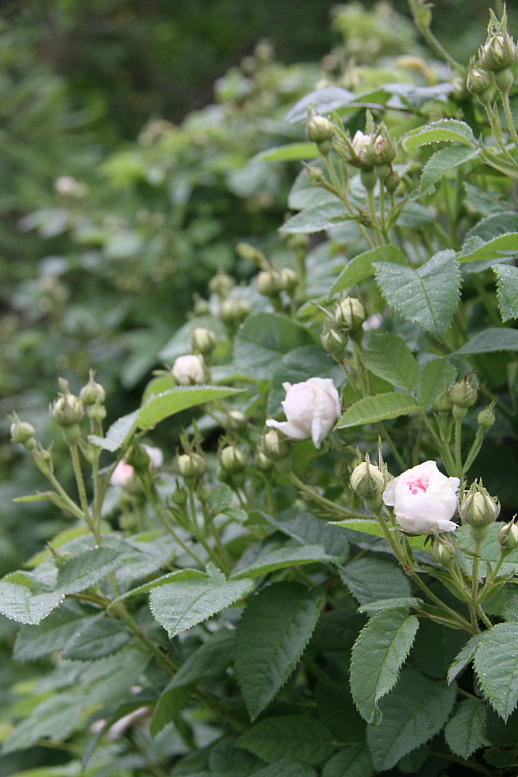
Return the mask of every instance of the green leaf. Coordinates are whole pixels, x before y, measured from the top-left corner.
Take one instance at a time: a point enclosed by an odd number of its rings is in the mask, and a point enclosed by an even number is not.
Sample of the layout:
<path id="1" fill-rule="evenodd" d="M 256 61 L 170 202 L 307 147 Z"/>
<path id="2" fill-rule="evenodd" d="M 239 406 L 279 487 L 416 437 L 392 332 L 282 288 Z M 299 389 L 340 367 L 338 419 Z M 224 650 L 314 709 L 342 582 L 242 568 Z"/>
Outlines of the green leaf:
<path id="1" fill-rule="evenodd" d="M 88 619 L 83 625 L 79 625 L 74 634 L 64 647 L 63 652 L 63 657 L 70 660 L 91 661 L 113 654 L 122 648 L 130 640 L 130 635 L 119 622 L 101 615 L 97 617 Z"/>
<path id="2" fill-rule="evenodd" d="M 434 217 L 431 211 L 419 203 L 413 201 L 406 203 L 400 211 L 396 221 L 396 225 L 404 228 L 414 230 L 434 222 Z"/>
<path id="3" fill-rule="evenodd" d="M 513 232 L 518 232 L 518 212 L 514 211 L 501 211 L 493 213 L 480 221 L 466 233 L 465 242 L 475 237 L 485 242 L 490 240 L 495 237 Z"/>
<path id="4" fill-rule="evenodd" d="M 518 701 L 518 623 L 514 622 L 497 624 L 483 633 L 478 641 L 474 659 L 474 667 L 482 692 L 499 715 L 506 721 L 517 705 Z"/>
<path id="5" fill-rule="evenodd" d="M 89 435 L 89 441 L 106 451 L 114 452 L 128 441 L 136 428 L 136 422 L 138 410 L 136 410 L 131 413 L 121 417 L 114 422 L 109 428 L 105 438 L 94 435 Z"/>
<path id="6" fill-rule="evenodd" d="M 402 138 L 402 143 L 407 152 L 425 145 L 438 142 L 459 142 L 473 146 L 475 141 L 471 127 L 464 122 L 452 119 L 443 119 L 413 130 Z"/>
<path id="7" fill-rule="evenodd" d="M 82 712 L 81 699 L 77 693 L 60 693 L 45 700 L 36 706 L 28 716 L 12 730 L 3 744 L 3 754 L 30 747 L 37 743 L 39 739 L 48 738 L 58 743 L 64 740 L 72 733 L 79 723 Z"/>
<path id="8" fill-rule="evenodd" d="M 404 670 L 396 688 L 380 705 L 383 716 L 378 726 L 367 726 L 367 740 L 376 771 L 382 771 L 392 768 L 405 755 L 428 741 L 440 731 L 448 719 L 455 700 L 456 690 L 454 686 L 449 688 L 412 670 Z"/>
<path id="9" fill-rule="evenodd" d="M 405 267 L 384 262 L 376 264 L 376 277 L 382 293 L 387 301 L 404 319 L 418 324 L 424 329 L 439 338 L 445 334 L 458 303 L 460 290 L 460 271 L 454 252 L 449 249 L 437 253 L 423 265 L 417 268 Z"/>
<path id="10" fill-rule="evenodd" d="M 237 743 L 237 738 L 226 737 L 218 742 L 212 748 L 209 757 L 209 766 L 211 770 L 211 776 L 215 773 L 223 777 L 249 777 L 256 774 L 258 769 L 261 765 L 257 758 L 250 753 L 239 747 Z"/>
<path id="11" fill-rule="evenodd" d="M 483 701 L 479 699 L 467 699 L 462 701 L 457 705 L 451 718 L 445 728 L 445 739 L 453 753 L 466 760 L 481 747 L 491 744 L 486 731 L 486 707 Z"/>
<path id="12" fill-rule="evenodd" d="M 265 588 L 253 598 L 244 611 L 237 629 L 236 642 L 236 676 L 250 716 L 253 721 L 264 710 L 287 680 L 297 664 L 314 630 L 324 603 L 324 589 L 316 588 L 309 592 L 306 587 L 298 583 L 280 582 Z"/>
<path id="13" fill-rule="evenodd" d="M 371 756 L 364 742 L 345 746 L 328 761 L 326 763 L 323 768 L 322 777 L 372 777 L 374 771 Z"/>
<path id="14" fill-rule="evenodd" d="M 420 607 L 424 604 L 421 599 L 413 597 L 398 597 L 400 598 L 384 599 L 378 601 L 370 602 L 358 608 L 358 613 L 375 613 L 390 610 L 403 608 L 404 609 Z"/>
<path id="15" fill-rule="evenodd" d="M 27 625 L 22 627 L 17 636 L 14 646 L 14 657 L 18 662 L 31 661 L 61 649 L 76 632 L 82 621 L 92 615 L 92 610 L 87 608 L 73 600 L 69 599 L 62 602 L 61 606 L 53 611 L 43 622 L 37 625 Z"/>
<path id="16" fill-rule="evenodd" d="M 304 168 L 298 175 L 288 195 L 288 207 L 292 210 L 300 210 L 332 202 L 339 202 L 338 198 L 334 194 L 311 183 L 307 172 Z"/>
<path id="17" fill-rule="evenodd" d="M 417 392 L 418 401 L 421 406 L 426 409 L 432 406 L 441 393 L 454 382 L 457 374 L 454 366 L 444 357 L 432 359 L 425 364 L 419 377 Z"/>
<path id="18" fill-rule="evenodd" d="M 457 350 L 456 354 L 466 355 L 504 351 L 518 351 L 518 329 L 508 328 L 503 327 L 499 328 L 492 327 L 483 330 L 473 337 L 459 349 Z"/>
<path id="19" fill-rule="evenodd" d="M 280 412 L 281 404 L 285 397 L 285 391 L 282 386 L 285 381 L 293 384 L 304 381 L 315 376 L 333 379 L 337 384 L 344 378 L 336 364 L 320 346 L 308 345 L 292 350 L 283 356 L 273 375 L 268 400 L 267 412 L 269 416 L 275 416 Z"/>
<path id="20" fill-rule="evenodd" d="M 375 273 L 374 263 L 382 261 L 400 264 L 405 263 L 405 258 L 400 248 L 391 244 L 369 250 L 359 254 L 349 261 L 347 265 L 336 280 L 329 292 L 330 296 L 338 293 L 362 281 L 371 276 Z"/>
<path id="21" fill-rule="evenodd" d="M 254 578 L 259 577 L 273 571 L 289 567 L 295 567 L 307 564 L 324 563 L 336 561 L 335 557 L 329 556 L 321 545 L 309 545 L 299 546 L 289 545 L 285 547 L 274 550 L 262 552 L 252 563 L 244 569 L 237 570 L 232 574 L 231 579 L 236 580 L 247 578 Z"/>
<path id="22" fill-rule="evenodd" d="M 150 729 L 154 737 L 164 726 L 172 720 L 188 700 L 190 693 L 190 686 L 200 681 L 215 677 L 223 673 L 233 659 L 235 637 L 234 633 L 223 630 L 212 635 L 184 662 L 160 696 L 154 708 Z"/>
<path id="23" fill-rule="evenodd" d="M 253 582 L 247 579 L 227 581 L 219 578 L 207 578 L 203 580 L 181 581 L 171 583 L 152 590 L 150 597 L 150 607 L 155 618 L 167 631 L 171 638 L 184 631 L 212 617 L 227 607 L 231 606 L 248 594 L 253 589 Z"/>
<path id="24" fill-rule="evenodd" d="M 0 613 L 10 619 L 24 624 L 33 625 L 38 624 L 62 602 L 64 595 L 62 591 L 43 593 L 34 593 L 27 585 L 1 581 L 0 586 Z"/>
<path id="25" fill-rule="evenodd" d="M 359 635 L 353 647 L 351 658 L 350 674 L 351 690 L 354 702 L 363 718 L 370 723 L 378 723 L 381 718 L 378 703 L 396 685 L 400 670 L 410 651 L 419 625 L 418 619 L 401 609 L 383 611 L 371 618 Z"/>
<path id="26" fill-rule="evenodd" d="M 518 318 L 518 268 L 513 266 L 500 264 L 492 268 L 498 278 L 497 291 L 498 301 L 500 313 L 503 321 Z"/>
<path id="27" fill-rule="evenodd" d="M 319 156 L 319 151 L 316 143 L 310 142 L 296 142 L 285 145 L 274 147 L 263 151 L 255 155 L 251 161 L 276 162 L 284 162 L 313 159 Z"/>
<path id="28" fill-rule="evenodd" d="M 413 355 L 403 339 L 397 335 L 389 333 L 379 333 L 370 335 L 367 349 L 363 350 L 362 359 L 364 364 L 372 373 L 395 386 L 411 391 L 416 386 L 419 374 L 417 363 Z"/>
<path id="29" fill-rule="evenodd" d="M 124 554 L 110 547 L 96 547 L 81 553 L 66 560 L 58 571 L 57 584 L 62 593 L 73 594 L 84 590 L 97 582 L 119 566 L 124 563 Z"/>
<path id="30" fill-rule="evenodd" d="M 134 588 L 127 591 L 116 598 L 110 603 L 109 608 L 126 599 L 149 592 L 153 589 L 167 584 L 173 581 L 206 579 L 206 574 L 200 570 L 187 568 L 183 568 L 161 576 L 147 583 L 142 584 Z"/>
<path id="31" fill-rule="evenodd" d="M 376 519 L 364 518 L 366 519 L 348 519 L 341 521 L 331 523 L 332 526 L 341 527 L 351 531 L 358 532 L 385 539 L 385 535 L 379 523 Z M 425 540 L 426 536 L 415 536 L 407 535 L 407 540 L 411 546 L 422 550 L 426 550 Z"/>
<path id="32" fill-rule="evenodd" d="M 305 715 L 287 715 L 263 719 L 254 725 L 238 739 L 238 744 L 269 763 L 282 759 L 297 760 L 310 765 L 318 764 L 330 756 L 333 751 L 330 734 L 324 725 L 317 720 Z"/>
<path id="33" fill-rule="evenodd" d="M 138 412 L 137 417 L 137 424 L 142 429 L 147 429 L 153 427 L 161 421 L 186 409 L 194 407 L 239 393 L 240 389 L 222 386 L 205 386 L 178 386 L 163 393 L 151 396 Z"/>
<path id="34" fill-rule="evenodd" d="M 371 602 L 383 599 L 406 598 L 411 596 L 411 591 L 408 579 L 400 569 L 392 563 L 386 560 L 373 557 L 365 557 L 351 562 L 345 566 L 339 568 L 340 577 L 351 592 L 362 605 Z"/>
<path id="35" fill-rule="evenodd" d="M 349 552 L 349 545 L 346 535 L 337 527 L 327 522 L 308 514 L 300 514 L 295 518 L 279 520 L 267 515 L 264 516 L 268 523 L 280 531 L 304 545 L 322 545 L 328 555 L 336 557 L 347 557 Z"/>
<path id="36" fill-rule="evenodd" d="M 246 374 L 257 379 L 270 379 L 286 353 L 300 347 L 313 344 L 312 338 L 306 329 L 283 315 L 262 312 L 248 317 L 237 333 L 235 341 L 235 362 Z"/>
<path id="37" fill-rule="evenodd" d="M 458 255 L 458 260 L 462 263 L 473 262 L 485 260 L 494 260 L 507 257 L 511 258 L 514 254 L 518 253 L 518 232 L 512 232 L 495 237 L 488 241 L 483 241 L 479 238 L 470 238 L 463 246 L 461 251 Z M 512 254 L 507 253 L 512 251 Z"/>
<path id="38" fill-rule="evenodd" d="M 329 86 L 311 92 L 299 100 L 295 104 L 286 115 L 285 121 L 291 123 L 296 123 L 300 121 L 307 122 L 308 108 L 321 114 L 330 113 L 342 107 L 355 99 L 354 93 L 342 88 L 333 86 Z"/>
<path id="39" fill-rule="evenodd" d="M 288 219 L 279 230 L 283 234 L 310 234 L 322 231 L 328 229 L 347 219 L 342 201 L 334 201 L 306 209 Z"/>
<path id="40" fill-rule="evenodd" d="M 361 399 L 348 407 L 339 420 L 336 426 L 337 429 L 349 428 L 361 425 L 373 423 L 406 415 L 418 413 L 420 409 L 413 397 L 409 394 L 396 392 L 388 392 Z"/>
<path id="41" fill-rule="evenodd" d="M 468 147 L 460 145 L 453 145 L 435 152 L 426 163 L 423 169 L 419 185 L 419 189 L 421 193 L 430 193 L 437 182 L 446 175 L 450 174 L 458 167 L 468 161 L 475 159 L 479 154 L 481 150 L 473 150 Z"/>
<path id="42" fill-rule="evenodd" d="M 254 771 L 254 777 L 316 777 L 315 771 L 310 767 L 301 763 L 297 763 L 290 760 L 282 759 L 258 771 Z"/>

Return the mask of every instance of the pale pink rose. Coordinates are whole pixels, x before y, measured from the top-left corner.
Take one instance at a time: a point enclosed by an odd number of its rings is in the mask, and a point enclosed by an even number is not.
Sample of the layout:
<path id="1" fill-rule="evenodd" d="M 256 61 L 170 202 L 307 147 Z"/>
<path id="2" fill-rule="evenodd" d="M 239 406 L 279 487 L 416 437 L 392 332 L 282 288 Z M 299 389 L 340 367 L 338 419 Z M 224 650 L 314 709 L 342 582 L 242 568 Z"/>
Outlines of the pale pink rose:
<path id="1" fill-rule="evenodd" d="M 386 505 L 393 507 L 397 522 L 404 531 L 416 534 L 426 534 L 455 531 L 458 525 L 451 520 L 457 508 L 457 492 L 460 482 L 457 477 L 447 477 L 440 472 L 435 461 L 429 460 L 406 471 L 388 483 L 383 493 L 383 500 Z"/>
<path id="2" fill-rule="evenodd" d="M 111 485 L 122 486 L 126 485 L 132 480 L 134 473 L 134 467 L 122 460 L 116 466 L 111 476 L 110 481 Z"/>
<path id="3" fill-rule="evenodd" d="M 282 423 L 270 418 L 266 422 L 267 426 L 276 428 L 288 437 L 295 440 L 301 440 L 311 438 L 315 446 L 319 448 L 323 439 L 328 435 L 341 413 L 341 402 L 337 391 L 331 379 L 323 379 L 316 376 L 298 384 L 282 383 L 286 393 L 286 397 L 282 404 L 287 421 Z"/>
<path id="4" fill-rule="evenodd" d="M 202 356 L 195 354 L 181 356 L 176 359 L 172 369 L 172 374 L 176 382 L 180 385 L 188 385 L 203 384 L 206 380 L 206 367 Z"/>

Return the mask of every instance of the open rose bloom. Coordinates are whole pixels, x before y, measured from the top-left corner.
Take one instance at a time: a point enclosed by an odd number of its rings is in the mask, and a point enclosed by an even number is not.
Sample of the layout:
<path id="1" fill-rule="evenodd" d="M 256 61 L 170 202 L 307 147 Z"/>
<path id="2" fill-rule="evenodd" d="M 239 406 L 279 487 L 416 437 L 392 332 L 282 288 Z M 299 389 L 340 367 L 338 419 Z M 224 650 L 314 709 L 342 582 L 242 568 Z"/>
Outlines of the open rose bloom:
<path id="1" fill-rule="evenodd" d="M 440 472 L 435 461 L 429 460 L 404 472 L 388 484 L 383 493 L 383 500 L 385 504 L 394 508 L 396 520 L 403 530 L 415 534 L 427 534 L 456 531 L 458 525 L 451 520 L 457 508 L 457 492 L 460 482 L 457 477 L 447 477 Z"/>
<path id="2" fill-rule="evenodd" d="M 266 420 L 267 426 L 276 428 L 292 440 L 302 440 L 311 438 L 316 448 L 320 447 L 322 440 L 328 435 L 341 413 L 341 405 L 339 396 L 332 380 L 315 377 L 296 384 L 283 383 L 283 387 L 286 392 L 286 399 L 281 403 L 288 421 L 282 422 L 271 419 Z"/>

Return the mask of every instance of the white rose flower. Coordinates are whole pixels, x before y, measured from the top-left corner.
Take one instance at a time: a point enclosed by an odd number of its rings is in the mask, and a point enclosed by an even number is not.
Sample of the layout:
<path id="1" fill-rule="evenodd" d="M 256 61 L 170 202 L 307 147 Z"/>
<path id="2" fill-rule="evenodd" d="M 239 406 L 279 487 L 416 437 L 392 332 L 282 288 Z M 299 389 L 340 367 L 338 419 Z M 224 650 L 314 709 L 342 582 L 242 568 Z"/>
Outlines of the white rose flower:
<path id="1" fill-rule="evenodd" d="M 362 131 L 358 130 L 353 137 L 351 144 L 354 152 L 359 159 L 363 161 L 368 161 L 369 150 L 372 143 L 372 139 L 371 135 L 363 133 Z"/>
<path id="2" fill-rule="evenodd" d="M 396 520 L 404 531 L 416 534 L 426 534 L 455 531 L 458 525 L 450 520 L 456 511 L 457 505 L 456 495 L 460 482 L 457 477 L 447 477 L 440 472 L 435 461 L 429 460 L 404 472 L 398 477 L 389 482 L 382 495 L 385 504 L 394 508 Z"/>
<path id="3" fill-rule="evenodd" d="M 203 384 L 206 379 L 206 370 L 205 363 L 201 355 L 193 354 L 189 354 L 177 358 L 172 369 L 172 374 L 174 378 L 179 385 L 184 385 Z"/>
<path id="4" fill-rule="evenodd" d="M 341 413 L 341 402 L 337 391 L 331 379 L 323 379 L 315 376 L 306 381 L 291 385 L 288 381 L 282 384 L 286 392 L 286 397 L 282 404 L 287 419 L 286 423 L 270 419 L 265 422 L 267 426 L 276 428 L 290 438 L 296 440 L 301 440 L 311 438 L 316 448 L 320 447 L 322 440 L 327 436 Z"/>

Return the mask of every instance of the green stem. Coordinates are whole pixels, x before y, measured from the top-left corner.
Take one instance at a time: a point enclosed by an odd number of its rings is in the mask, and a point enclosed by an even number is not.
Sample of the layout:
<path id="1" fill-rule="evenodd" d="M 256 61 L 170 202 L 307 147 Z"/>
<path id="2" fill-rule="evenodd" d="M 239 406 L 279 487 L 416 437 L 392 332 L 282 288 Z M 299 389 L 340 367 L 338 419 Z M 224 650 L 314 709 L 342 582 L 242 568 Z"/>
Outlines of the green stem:
<path id="1" fill-rule="evenodd" d="M 501 98 L 507 125 L 509 132 L 517 150 L 518 150 L 518 134 L 514 123 L 514 119 L 511 110 L 508 91 L 501 91 Z"/>
<path id="2" fill-rule="evenodd" d="M 75 478 L 84 519 L 92 533 L 97 544 L 101 544 L 102 540 L 100 530 L 90 516 L 88 499 L 79 456 L 79 449 L 76 443 L 70 443 L 69 447 Z"/>
<path id="3" fill-rule="evenodd" d="M 462 460 L 462 420 L 458 418 L 455 418 L 454 427 L 454 450 L 455 464 L 457 472 L 457 475 L 462 482 L 464 471 Z"/>
<path id="4" fill-rule="evenodd" d="M 302 493 L 307 495 L 308 499 L 319 504 L 324 508 L 339 518 L 343 519 L 358 518 L 365 518 L 366 514 L 350 511 L 334 503 L 318 493 L 315 489 L 302 481 L 292 472 L 287 476 L 291 481 Z"/>

